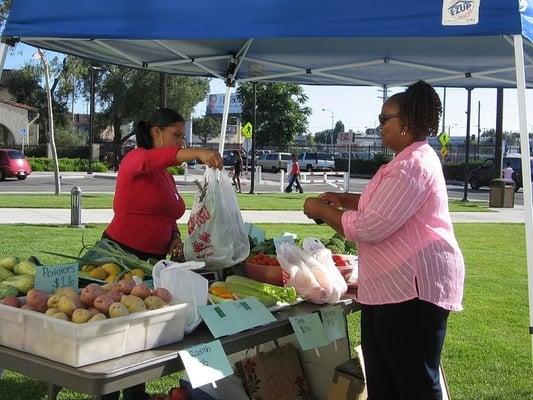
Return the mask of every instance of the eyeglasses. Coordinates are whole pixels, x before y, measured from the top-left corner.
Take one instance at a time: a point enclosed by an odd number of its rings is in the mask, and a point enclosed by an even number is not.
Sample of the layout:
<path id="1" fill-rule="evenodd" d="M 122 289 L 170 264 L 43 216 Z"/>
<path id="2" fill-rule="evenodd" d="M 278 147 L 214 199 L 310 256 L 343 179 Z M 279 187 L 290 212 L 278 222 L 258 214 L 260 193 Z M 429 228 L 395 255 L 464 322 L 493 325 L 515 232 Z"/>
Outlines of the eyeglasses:
<path id="1" fill-rule="evenodd" d="M 384 114 L 379 114 L 378 117 L 378 119 L 380 123 L 380 125 L 384 125 L 388 120 L 395 118 L 398 118 L 401 117 L 397 114 L 388 114 L 390 115 Z"/>

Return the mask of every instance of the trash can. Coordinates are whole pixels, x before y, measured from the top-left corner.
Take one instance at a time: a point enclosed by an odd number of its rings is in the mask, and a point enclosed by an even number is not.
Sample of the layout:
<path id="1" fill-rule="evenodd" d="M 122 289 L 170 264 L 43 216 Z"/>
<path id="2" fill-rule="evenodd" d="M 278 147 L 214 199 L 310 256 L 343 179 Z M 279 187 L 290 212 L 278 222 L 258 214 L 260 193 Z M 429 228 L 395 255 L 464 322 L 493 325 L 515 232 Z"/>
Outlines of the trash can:
<path id="1" fill-rule="evenodd" d="M 513 180 L 497 179 L 493 179 L 490 186 L 489 203 L 489 207 L 512 208 L 514 207 L 514 188 L 515 184 Z"/>

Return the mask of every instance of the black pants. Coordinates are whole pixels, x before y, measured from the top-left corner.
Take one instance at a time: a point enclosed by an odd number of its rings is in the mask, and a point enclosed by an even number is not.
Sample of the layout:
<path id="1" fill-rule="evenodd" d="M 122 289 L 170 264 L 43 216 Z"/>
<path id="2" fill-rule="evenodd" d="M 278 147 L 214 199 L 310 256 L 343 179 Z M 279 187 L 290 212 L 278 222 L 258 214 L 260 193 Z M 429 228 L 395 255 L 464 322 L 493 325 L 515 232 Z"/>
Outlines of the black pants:
<path id="1" fill-rule="evenodd" d="M 449 312 L 433 304 L 417 299 L 400 303 L 374 306 L 363 305 L 361 313 L 361 326 L 362 346 L 367 380 L 368 400 L 442 400 L 442 395 L 439 374 L 440 357 L 446 331 L 447 319 Z"/>

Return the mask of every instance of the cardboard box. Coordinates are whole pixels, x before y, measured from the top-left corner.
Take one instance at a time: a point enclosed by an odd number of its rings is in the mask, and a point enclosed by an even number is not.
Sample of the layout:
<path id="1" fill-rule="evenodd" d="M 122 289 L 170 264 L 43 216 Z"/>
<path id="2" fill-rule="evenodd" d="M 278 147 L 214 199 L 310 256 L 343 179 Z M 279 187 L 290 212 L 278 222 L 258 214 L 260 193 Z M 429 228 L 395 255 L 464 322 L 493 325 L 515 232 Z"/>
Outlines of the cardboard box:
<path id="1" fill-rule="evenodd" d="M 359 359 L 363 357 L 359 347 L 359 351 L 355 350 L 359 357 L 351 359 L 336 367 L 332 382 L 329 389 L 327 400 L 367 400 L 367 396 L 364 373 L 364 365 Z"/>

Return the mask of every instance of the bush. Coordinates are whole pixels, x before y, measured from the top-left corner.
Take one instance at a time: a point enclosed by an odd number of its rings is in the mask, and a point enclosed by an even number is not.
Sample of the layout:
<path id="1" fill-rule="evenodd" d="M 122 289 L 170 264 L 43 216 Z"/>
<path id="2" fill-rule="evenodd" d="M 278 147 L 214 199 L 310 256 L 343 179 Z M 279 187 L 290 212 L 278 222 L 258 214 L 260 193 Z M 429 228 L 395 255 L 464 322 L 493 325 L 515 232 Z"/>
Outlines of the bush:
<path id="1" fill-rule="evenodd" d="M 465 162 L 461 163 L 448 163 L 443 165 L 443 170 L 444 176 L 446 180 L 456 180 L 463 181 L 465 173 Z M 480 160 L 478 161 L 469 161 L 469 171 L 473 170 L 472 169 L 480 167 L 484 162 Z"/>
<path id="2" fill-rule="evenodd" d="M 184 167 L 180 166 L 173 166 L 166 169 L 173 175 L 183 175 L 185 174 L 185 170 Z"/>
<path id="3" fill-rule="evenodd" d="M 378 153 L 372 160 L 352 159 L 351 162 L 351 174 L 357 174 L 368 175 L 373 176 L 380 167 L 390 161 L 390 157 L 382 153 Z M 338 171 L 348 171 L 348 159 L 335 159 L 335 169 Z"/>
<path id="4" fill-rule="evenodd" d="M 59 158 L 59 170 L 66 172 L 83 172 L 88 171 L 88 159 Z M 33 171 L 40 172 L 45 171 L 50 172 L 54 170 L 53 160 L 51 158 L 37 157 L 28 157 Z M 91 166 L 92 172 L 106 172 L 108 169 L 104 163 L 97 161 L 93 161 Z"/>

